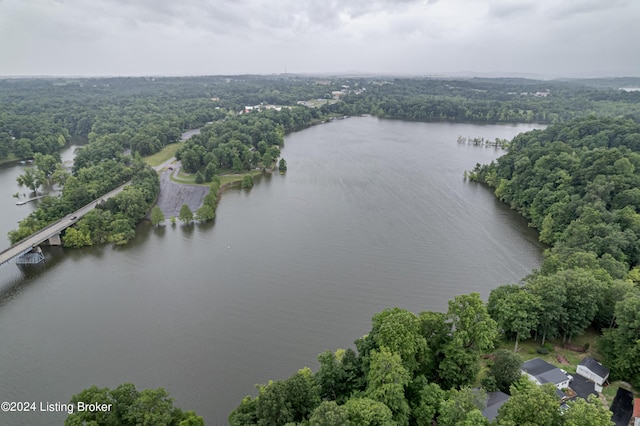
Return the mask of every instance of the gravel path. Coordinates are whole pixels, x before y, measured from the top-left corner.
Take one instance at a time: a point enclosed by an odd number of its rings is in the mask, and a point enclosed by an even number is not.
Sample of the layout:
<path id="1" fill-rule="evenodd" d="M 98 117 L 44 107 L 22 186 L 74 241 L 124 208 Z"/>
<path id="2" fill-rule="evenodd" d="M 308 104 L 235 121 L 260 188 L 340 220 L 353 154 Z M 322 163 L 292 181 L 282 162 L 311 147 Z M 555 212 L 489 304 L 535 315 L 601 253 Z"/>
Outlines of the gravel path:
<path id="1" fill-rule="evenodd" d="M 160 173 L 160 192 L 156 204 L 160 208 L 167 219 L 173 216 L 177 217 L 183 204 L 187 204 L 194 213 L 203 204 L 203 200 L 209 191 L 208 187 L 202 186 L 179 184 L 170 180 L 171 174 L 176 173 L 180 170 L 181 163 L 176 161 L 175 156 L 153 168 Z M 183 133 L 181 136 L 181 141 L 186 141 L 192 136 L 200 133 L 200 129 L 194 129 Z"/>
<path id="2" fill-rule="evenodd" d="M 178 216 L 180 209 L 183 204 L 187 204 L 194 213 L 202 204 L 204 198 L 210 190 L 207 186 L 202 186 L 179 184 L 171 181 L 170 177 L 172 173 L 177 173 L 180 168 L 180 162 L 172 164 L 174 170 L 166 169 L 163 170 L 160 176 L 160 192 L 156 203 L 168 220 L 171 216 Z"/>

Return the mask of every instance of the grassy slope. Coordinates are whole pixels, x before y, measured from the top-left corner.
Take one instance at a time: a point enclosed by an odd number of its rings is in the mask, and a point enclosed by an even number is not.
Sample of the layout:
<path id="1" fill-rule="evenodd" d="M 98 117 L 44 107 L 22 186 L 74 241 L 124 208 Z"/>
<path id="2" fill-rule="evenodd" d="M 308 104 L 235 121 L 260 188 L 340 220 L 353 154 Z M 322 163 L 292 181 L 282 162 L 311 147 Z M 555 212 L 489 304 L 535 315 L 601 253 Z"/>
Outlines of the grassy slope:
<path id="1" fill-rule="evenodd" d="M 258 176 L 262 174 L 262 170 L 252 170 L 245 173 L 239 174 L 234 174 L 230 173 L 220 174 L 219 177 L 221 182 L 221 186 L 223 186 L 241 182 L 244 175 L 249 174 L 254 177 Z M 181 169 L 176 176 L 172 175 L 171 178 L 172 181 L 181 184 L 199 185 L 204 186 L 208 186 L 211 184 L 206 182 L 201 184 L 196 184 L 195 179 L 196 175 L 191 173 L 186 173 Z"/>
<path id="2" fill-rule="evenodd" d="M 152 155 L 148 156 L 143 159 L 145 163 L 153 167 L 155 167 L 175 156 L 176 152 L 182 143 L 175 143 L 167 145 L 160 151 Z"/>

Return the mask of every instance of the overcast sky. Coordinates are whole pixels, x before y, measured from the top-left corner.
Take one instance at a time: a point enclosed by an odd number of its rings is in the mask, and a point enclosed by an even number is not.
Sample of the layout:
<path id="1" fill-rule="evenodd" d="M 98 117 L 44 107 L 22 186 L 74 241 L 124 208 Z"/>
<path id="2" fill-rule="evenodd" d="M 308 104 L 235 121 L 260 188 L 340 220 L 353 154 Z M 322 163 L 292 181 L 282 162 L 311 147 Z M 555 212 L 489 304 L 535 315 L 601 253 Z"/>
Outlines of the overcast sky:
<path id="1" fill-rule="evenodd" d="M 640 0 L 0 0 L 0 75 L 179 75 L 258 74 L 288 73 L 383 73 L 428 75 L 460 72 L 512 74 L 523 73 L 547 76 L 640 75 Z"/>

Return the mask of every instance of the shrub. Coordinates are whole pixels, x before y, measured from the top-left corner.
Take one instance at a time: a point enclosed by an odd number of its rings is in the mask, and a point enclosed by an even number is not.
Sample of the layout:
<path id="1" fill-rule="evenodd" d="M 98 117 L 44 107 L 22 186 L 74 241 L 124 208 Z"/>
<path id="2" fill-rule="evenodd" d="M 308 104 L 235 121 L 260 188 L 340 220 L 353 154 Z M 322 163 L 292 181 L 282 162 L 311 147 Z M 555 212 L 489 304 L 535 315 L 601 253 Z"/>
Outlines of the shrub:
<path id="1" fill-rule="evenodd" d="M 242 184 L 241 185 L 242 189 L 251 189 L 253 186 L 253 179 L 251 175 L 244 175 L 242 180 Z"/>

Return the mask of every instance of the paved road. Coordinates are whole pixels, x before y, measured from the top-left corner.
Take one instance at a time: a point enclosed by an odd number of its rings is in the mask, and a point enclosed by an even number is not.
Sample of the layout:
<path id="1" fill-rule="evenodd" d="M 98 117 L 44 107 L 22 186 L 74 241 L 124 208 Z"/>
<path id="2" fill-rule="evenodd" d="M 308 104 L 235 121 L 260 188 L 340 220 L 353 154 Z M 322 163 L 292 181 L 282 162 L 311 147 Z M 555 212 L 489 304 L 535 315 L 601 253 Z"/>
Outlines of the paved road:
<path id="1" fill-rule="evenodd" d="M 127 183 L 104 195 L 78 210 L 68 215 L 56 222 L 39 231 L 27 238 L 17 243 L 0 253 L 0 267 L 16 257 L 30 250 L 46 240 L 62 231 L 72 225 L 94 208 L 99 203 L 103 200 L 110 198 L 121 192 L 129 183 Z M 194 129 L 183 133 L 181 136 L 181 141 L 185 141 L 194 135 L 200 133 L 200 129 Z M 172 158 L 153 168 L 157 171 L 160 171 L 176 160 L 174 156 Z"/>
<path id="2" fill-rule="evenodd" d="M 27 252 L 41 243 L 72 225 L 89 212 L 94 209 L 96 205 L 102 201 L 112 197 L 121 192 L 129 183 L 127 183 L 117 188 L 88 204 L 76 211 L 64 217 L 58 221 L 35 233 L 29 237 L 17 243 L 0 253 L 0 266 L 1 266 L 23 253 Z"/>
<path id="3" fill-rule="evenodd" d="M 193 136 L 199 134 L 201 130 L 200 128 L 196 129 L 189 130 L 181 134 L 181 138 L 180 142 L 184 142 L 189 139 Z M 176 161 L 176 157 L 172 157 L 164 162 L 157 166 L 156 166 L 152 168 L 158 172 L 159 172 L 167 167 L 172 163 Z"/>

